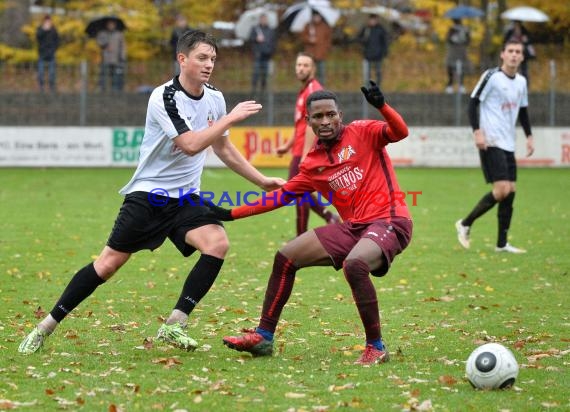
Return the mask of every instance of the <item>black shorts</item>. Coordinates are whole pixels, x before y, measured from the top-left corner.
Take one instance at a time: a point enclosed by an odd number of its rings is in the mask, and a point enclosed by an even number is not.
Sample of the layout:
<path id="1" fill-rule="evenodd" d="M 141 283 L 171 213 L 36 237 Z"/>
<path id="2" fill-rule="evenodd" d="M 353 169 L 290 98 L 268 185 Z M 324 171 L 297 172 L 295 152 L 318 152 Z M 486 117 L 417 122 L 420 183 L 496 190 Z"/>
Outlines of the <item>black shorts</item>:
<path id="1" fill-rule="evenodd" d="M 489 147 L 485 150 L 481 150 L 479 151 L 482 170 L 487 183 L 491 183 L 503 180 L 514 182 L 516 181 L 517 173 L 516 160 L 513 152 L 506 151 L 496 147 Z"/>
<path id="2" fill-rule="evenodd" d="M 174 198 L 163 198 L 163 203 L 155 195 L 150 202 L 148 192 L 134 192 L 126 195 L 107 243 L 109 247 L 120 252 L 131 253 L 146 249 L 153 250 L 161 246 L 167 237 L 185 257 L 189 256 L 197 249 L 185 243 L 185 236 L 188 231 L 209 224 L 223 225 L 222 223 L 209 215 L 209 207 L 201 202 L 199 195 L 191 195 L 192 203 L 187 199 L 181 200 Z"/>

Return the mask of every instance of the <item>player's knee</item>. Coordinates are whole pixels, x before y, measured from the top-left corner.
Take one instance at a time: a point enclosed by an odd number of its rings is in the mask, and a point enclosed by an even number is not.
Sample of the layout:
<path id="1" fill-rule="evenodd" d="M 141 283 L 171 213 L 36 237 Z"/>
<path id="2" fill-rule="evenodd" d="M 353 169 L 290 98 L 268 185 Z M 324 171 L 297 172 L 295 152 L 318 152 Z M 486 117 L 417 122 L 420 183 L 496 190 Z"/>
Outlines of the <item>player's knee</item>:
<path id="1" fill-rule="evenodd" d="M 511 186 L 508 184 L 503 184 L 499 185 L 496 185 L 493 190 L 493 195 L 497 202 L 500 202 L 504 200 L 511 192 Z"/>
<path id="2" fill-rule="evenodd" d="M 215 242 L 211 243 L 207 249 L 202 252 L 220 258 L 224 258 L 229 250 L 230 244 L 229 240 L 226 236 L 218 238 Z"/>
<path id="3" fill-rule="evenodd" d="M 370 271 L 369 265 L 364 261 L 358 258 L 349 258 L 344 261 L 343 266 L 343 270 L 346 278 L 349 283 L 360 278 L 368 275 Z"/>
<path id="4" fill-rule="evenodd" d="M 125 262 L 124 260 L 113 257 L 108 257 L 103 259 L 97 259 L 94 263 L 94 268 L 98 276 L 102 278 L 103 280 L 107 280 L 113 276 L 120 268 Z"/>

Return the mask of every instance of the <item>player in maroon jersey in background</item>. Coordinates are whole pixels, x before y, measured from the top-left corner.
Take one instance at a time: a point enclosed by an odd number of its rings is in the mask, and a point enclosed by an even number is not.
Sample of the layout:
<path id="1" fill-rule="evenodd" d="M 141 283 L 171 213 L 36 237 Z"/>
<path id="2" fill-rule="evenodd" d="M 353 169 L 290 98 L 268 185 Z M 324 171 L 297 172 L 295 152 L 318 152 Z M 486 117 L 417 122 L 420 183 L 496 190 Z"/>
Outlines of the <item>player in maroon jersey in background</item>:
<path id="1" fill-rule="evenodd" d="M 382 341 L 380 318 L 376 290 L 369 275 L 382 276 L 386 274 L 394 257 L 408 247 L 412 232 L 412 222 L 385 146 L 403 139 L 408 136 L 408 128 L 401 116 L 385 102 L 384 96 L 375 83 L 371 81 L 369 87 L 361 87 L 368 102 L 379 110 L 385 120 L 358 120 L 344 126 L 335 93 L 326 90 L 316 91 L 309 96 L 306 103 L 308 111 L 307 120 L 318 139 L 314 146 L 300 166 L 300 172 L 281 188 L 262 197 L 256 205 L 237 207 L 230 211 L 217 210 L 222 220 L 231 220 L 266 212 L 284 205 L 295 195 L 297 201 L 304 199 L 313 191 L 319 192 L 336 207 L 344 223 L 327 225 L 308 231 L 289 242 L 276 253 L 266 293 L 259 325 L 255 330 L 244 330 L 244 335 L 224 337 L 224 344 L 233 349 L 250 352 L 255 356 L 271 355 L 273 351 L 273 336 L 282 310 L 290 296 L 298 269 L 313 266 L 333 266 L 336 270 L 342 269 L 351 289 L 365 331 L 366 347 L 356 363 L 363 365 L 387 362 L 388 352 Z"/>
<path id="2" fill-rule="evenodd" d="M 289 168 L 288 180 L 298 174 L 300 164 L 314 144 L 316 138 L 314 134 L 307 124 L 306 119 L 307 110 L 306 107 L 306 100 L 309 95 L 315 91 L 324 89 L 315 77 L 316 66 L 314 56 L 301 51 L 297 56 L 295 63 L 295 77 L 301 82 L 302 86 L 297 95 L 294 116 L 294 133 L 293 138 L 289 140 L 284 144 L 279 146 L 276 151 L 278 156 L 282 156 L 291 150 L 292 154 L 291 162 Z M 325 209 L 324 205 L 313 195 L 312 201 L 300 202 L 295 205 L 296 213 L 296 236 L 300 235 L 308 230 L 309 212 L 312 210 L 329 224 L 338 223 L 339 221 L 338 215 Z"/>

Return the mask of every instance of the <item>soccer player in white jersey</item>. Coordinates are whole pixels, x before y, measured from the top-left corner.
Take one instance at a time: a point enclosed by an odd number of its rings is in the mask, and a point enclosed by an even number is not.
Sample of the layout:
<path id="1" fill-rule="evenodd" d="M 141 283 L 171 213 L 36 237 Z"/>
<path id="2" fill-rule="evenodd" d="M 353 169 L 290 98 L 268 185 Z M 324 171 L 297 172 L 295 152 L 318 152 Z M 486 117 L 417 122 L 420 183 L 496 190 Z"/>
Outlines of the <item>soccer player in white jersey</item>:
<path id="1" fill-rule="evenodd" d="M 534 143 L 527 109 L 528 101 L 527 80 L 517 72 L 523 60 L 523 43 L 516 41 L 506 41 L 500 55 L 502 62 L 500 67 L 486 70 L 472 92 L 469 107 L 469 119 L 473 130 L 475 145 L 479 150 L 481 165 L 486 182 L 492 184 L 492 191 L 483 196 L 466 218 L 455 222 L 459 242 L 465 248 L 470 248 L 470 230 L 475 220 L 491 209 L 498 202 L 498 235 L 495 252 L 526 253 L 524 249 L 515 247 L 508 243 L 507 237 L 512 217 L 517 171 L 515 156 L 516 123 L 518 118 L 527 138 L 526 143 L 527 157 L 534 153 Z M 480 113 L 478 118 L 477 113 L 478 106 Z"/>
<path id="2" fill-rule="evenodd" d="M 198 343 L 185 333 L 188 315 L 206 294 L 218 275 L 229 247 L 228 238 L 221 222 L 213 217 L 210 208 L 215 207 L 211 203 L 205 204 L 199 199 L 200 181 L 206 155 L 205 149 L 211 146 L 218 157 L 232 170 L 264 190 L 273 190 L 285 183 L 284 179 L 265 176 L 248 163 L 228 138 L 228 129 L 235 124 L 259 112 L 262 106 L 254 101 L 243 101 L 227 114 L 223 94 L 208 83 L 214 67 L 217 53 L 216 41 L 211 35 L 198 31 L 185 33 L 178 42 L 177 57 L 181 70 L 179 75 L 154 90 L 149 99 L 144 137 L 142 141 L 138 166 L 131 180 L 119 191 L 125 198 L 107 243 L 97 258 L 76 273 L 51 311 L 27 336 L 19 346 L 19 352 L 26 354 L 34 353 L 43 346 L 45 340 L 68 314 L 121 268 L 132 254 L 144 249 L 156 250 L 168 237 L 185 258 L 197 250 L 200 256 L 184 283 L 180 296 L 172 312 L 158 332 L 158 339 L 185 350 L 194 350 Z"/>

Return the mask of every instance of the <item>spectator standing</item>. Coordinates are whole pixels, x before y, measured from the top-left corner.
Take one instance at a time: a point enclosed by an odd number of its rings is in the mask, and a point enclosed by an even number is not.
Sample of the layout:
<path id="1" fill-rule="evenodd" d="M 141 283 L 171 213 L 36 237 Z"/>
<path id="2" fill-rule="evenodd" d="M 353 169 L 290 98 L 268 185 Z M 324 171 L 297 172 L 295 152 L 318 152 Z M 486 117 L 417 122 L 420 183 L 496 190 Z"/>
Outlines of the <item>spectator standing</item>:
<path id="1" fill-rule="evenodd" d="M 316 76 L 321 84 L 325 84 L 326 76 L 326 60 L 332 47 L 332 37 L 333 31 L 332 29 L 318 12 L 314 11 L 312 13 L 311 20 L 305 27 L 301 35 L 305 52 L 313 56 L 316 64 Z"/>
<path id="2" fill-rule="evenodd" d="M 252 96 L 256 95 L 259 86 L 262 95 L 265 93 L 267 78 L 269 72 L 270 62 L 276 47 L 276 33 L 274 29 L 270 27 L 268 17 L 265 13 L 259 16 L 259 23 L 252 28 L 249 37 L 249 41 L 253 54 L 254 62 L 251 83 L 251 88 Z"/>
<path id="3" fill-rule="evenodd" d="M 38 48 L 39 60 L 38 58 L 37 77 L 40 91 L 44 92 L 45 78 L 45 71 L 47 67 L 49 89 L 54 93 L 56 90 L 56 52 L 59 46 L 59 36 L 50 15 L 46 15 L 43 19 L 42 23 L 37 27 L 36 34 L 36 39 L 38 43 Z"/>
<path id="4" fill-rule="evenodd" d="M 172 51 L 174 70 L 174 75 L 178 75 L 180 72 L 180 67 L 177 58 L 177 47 L 178 39 L 187 31 L 191 31 L 193 30 L 189 25 L 186 18 L 180 14 L 176 16 L 175 23 L 174 27 L 172 31 L 169 43 L 171 47 Z"/>
<path id="5" fill-rule="evenodd" d="M 364 69 L 363 73 L 365 82 L 371 79 L 372 70 L 374 70 L 376 83 L 380 85 L 382 80 L 381 71 L 382 60 L 388 55 L 388 36 L 386 31 L 380 22 L 378 15 L 370 14 L 366 25 L 360 31 L 357 38 L 363 48 L 363 64 Z"/>
<path id="6" fill-rule="evenodd" d="M 468 59 L 467 49 L 471 39 L 469 28 L 463 25 L 460 19 L 453 19 L 453 24 L 448 31 L 446 37 L 447 52 L 445 61 L 448 77 L 447 85 L 445 89 L 446 93 L 453 93 L 454 89 L 454 79 L 458 84 L 458 89 L 459 93 L 465 93 L 465 88 L 463 83 L 464 79 L 464 74 L 470 63 Z"/>
<path id="7" fill-rule="evenodd" d="M 524 59 L 520 65 L 519 71 L 527 80 L 527 87 L 530 88 L 530 85 L 528 69 L 528 61 L 536 58 L 536 53 L 533 45 L 532 45 L 528 30 L 524 26 L 521 21 L 513 21 L 511 27 L 506 32 L 503 41 L 505 43 L 511 40 L 518 41 L 523 44 L 523 55 Z"/>
<path id="8" fill-rule="evenodd" d="M 99 85 L 102 91 L 106 90 L 107 84 L 107 78 L 111 77 L 111 89 L 119 91 L 123 90 L 124 82 L 124 73 L 126 68 L 127 54 L 127 47 L 123 32 L 117 29 L 117 23 L 113 20 L 108 20 L 105 29 L 100 31 L 97 35 L 96 39 L 97 43 L 101 49 L 101 63 Z"/>

